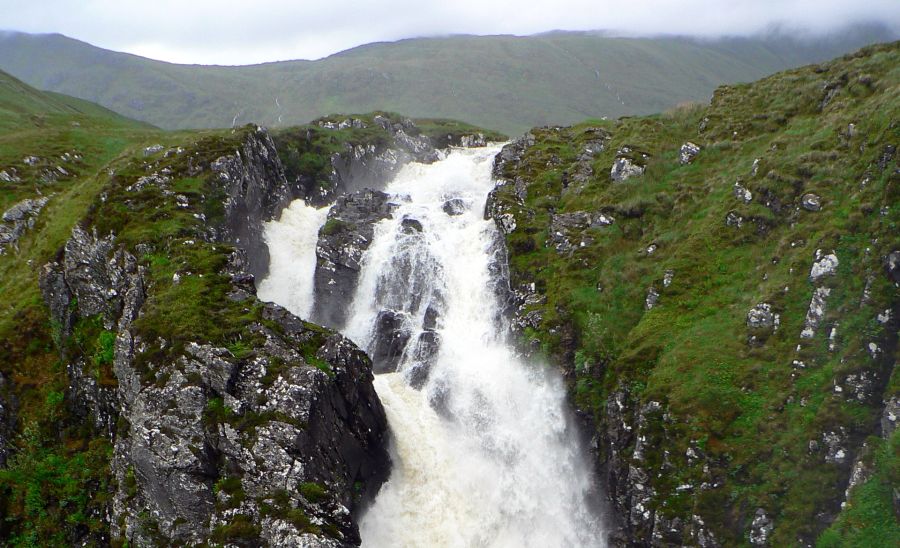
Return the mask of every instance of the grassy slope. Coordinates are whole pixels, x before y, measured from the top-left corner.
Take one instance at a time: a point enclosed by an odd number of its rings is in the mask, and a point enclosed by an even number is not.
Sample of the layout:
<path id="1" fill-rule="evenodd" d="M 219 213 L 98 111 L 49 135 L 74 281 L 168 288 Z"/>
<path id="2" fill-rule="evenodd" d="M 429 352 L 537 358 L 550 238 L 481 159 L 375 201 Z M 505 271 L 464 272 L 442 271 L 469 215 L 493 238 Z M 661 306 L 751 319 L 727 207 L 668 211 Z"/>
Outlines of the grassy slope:
<path id="1" fill-rule="evenodd" d="M 518 226 L 508 238 L 514 282 L 534 282 L 548 294 L 542 327 L 526 333 L 572 372 L 576 402 L 603 427 L 608 395 L 625 387 L 638 402 L 663 401 L 672 415 L 663 422 L 651 416 L 646 453 L 656 495 L 651 505 L 666 516 L 699 514 L 728 545 L 744 543 L 755 508 L 764 507 L 777 523 L 772 545 L 794 545 L 799 537 L 813 540 L 823 526 L 817 514 L 834 510 L 843 493 L 840 470 L 807 447 L 825 432 L 845 426 L 850 438 L 843 445 L 854 449 L 876 427 L 882 393 L 863 403 L 846 396 L 845 376 L 866 370 L 889 374 L 892 355 L 875 362 L 865 349 L 868 342 L 890 336 L 874 318 L 878 312 L 897 304 L 898 294 L 883 274 L 882 256 L 900 246 L 900 190 L 895 157 L 883 170 L 876 165 L 886 145 L 900 142 L 900 42 L 822 66 L 790 71 L 751 84 L 719 88 L 709 107 L 686 108 L 655 116 L 580 124 L 570 128 L 535 130 L 536 144 L 509 178 L 518 176 L 529 182 L 526 205 L 516 206 L 513 185 L 505 186 L 501 198 L 516 214 Z M 880 470 L 821 540 L 824 545 L 896 545 L 900 532 L 890 499 L 900 471 L 896 434 L 890 444 L 873 437 Z M 825 282 L 832 287 L 825 323 L 812 341 L 797 346 L 813 288 L 807 279 L 815 249 L 836 250 L 841 263 L 836 277 Z M 617 219 L 613 226 L 585 232 L 595 241 L 562 257 L 545 243 L 552 212 L 605 211 Z M 611 133 L 611 140 L 593 163 L 594 175 L 584 187 L 562 190 L 562 180 L 598 127 Z M 609 181 L 609 170 L 618 149 L 626 144 L 652 154 L 645 176 L 618 185 Z M 781 316 L 780 329 L 758 348 L 747 345 L 746 313 L 759 302 L 769 302 Z M 678 147 L 690 139 L 704 148 L 691 165 L 678 165 Z M 824 210 L 813 214 L 797 207 L 804 192 L 822 195 Z M 825 110 L 819 111 L 825 84 L 843 77 L 847 79 Z M 742 181 L 758 200 L 745 206 L 733 196 L 734 181 Z M 689 446 L 707 455 L 710 473 L 684 459 Z M 747 219 L 741 229 L 724 226 L 724 217 L 732 209 Z M 651 285 L 660 291 L 659 305 L 647 312 L 643 302 Z M 765 206 L 763 195 L 781 201 L 786 207 L 778 213 Z M 836 351 L 828 352 L 827 334 L 838 323 Z M 872 275 L 871 302 L 860 304 L 867 276 Z M 666 289 L 661 282 L 667 269 L 674 270 L 674 281 Z M 724 483 L 720 488 L 697 490 L 703 481 Z M 761 158 L 758 175 L 750 176 L 755 158 Z M 806 362 L 807 369 L 792 369 L 794 359 Z M 895 375 L 886 394 L 900 389 Z M 659 247 L 651 256 L 644 251 L 653 242 Z M 834 384 L 845 385 L 844 395 L 836 393 Z M 695 487 L 685 492 L 675 488 L 686 483 Z"/>
<path id="2" fill-rule="evenodd" d="M 53 258 L 106 182 L 106 168 L 160 137 L 160 132 L 143 123 L 128 120 L 101 107 L 73 98 L 35 90 L 0 72 L 0 170 L 14 171 L 22 180 L 17 183 L 0 183 L 0 212 L 19 200 L 42 194 L 51 198 L 34 227 L 22 237 L 17 248 L 0 257 L 0 370 L 13 387 L 4 397 L 17 402 L 18 436 L 13 442 L 20 451 L 0 474 L 0 515 L 4 516 L 0 536 L 11 543 L 26 546 L 67 544 L 61 524 L 89 530 L 103 528 L 97 513 L 104 501 L 110 448 L 106 440 L 94 439 L 68 420 L 64 397 L 67 384 L 65 365 L 60 362 L 45 307 L 39 294 L 38 279 L 41 266 Z M 55 170 L 60 165 L 70 174 L 45 183 L 41 175 L 46 170 Z M 24 158 L 33 155 L 40 159 L 34 167 L 24 164 Z M 67 162 L 60 157 L 69 152 Z"/>
<path id="3" fill-rule="evenodd" d="M 515 134 L 535 125 L 573 123 L 587 117 L 655 113 L 685 100 L 706 100 L 717 84 L 750 80 L 788 67 L 829 58 L 875 39 L 886 39 L 883 30 L 836 37 L 808 47 L 785 39 L 694 41 L 679 39 L 623 39 L 583 33 L 554 33 L 523 38 L 505 36 L 416 39 L 362 46 L 316 62 L 293 61 L 243 67 L 206 67 L 169 64 L 104 50 L 58 35 L 0 35 L 0 66 L 39 88 L 54 90 L 95 101 L 133 118 L 169 128 L 204 127 L 230 127 L 236 114 L 240 123 L 251 121 L 268 125 L 297 124 L 329 113 L 392 110 L 412 116 L 449 117 Z"/>

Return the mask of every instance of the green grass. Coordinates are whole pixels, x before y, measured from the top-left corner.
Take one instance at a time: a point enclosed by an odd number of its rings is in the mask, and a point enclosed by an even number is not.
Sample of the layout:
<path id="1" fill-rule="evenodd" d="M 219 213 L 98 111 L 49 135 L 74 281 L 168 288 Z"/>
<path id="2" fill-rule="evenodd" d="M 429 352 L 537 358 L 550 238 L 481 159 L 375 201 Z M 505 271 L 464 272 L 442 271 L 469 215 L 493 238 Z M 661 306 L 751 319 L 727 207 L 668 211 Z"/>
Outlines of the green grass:
<path id="1" fill-rule="evenodd" d="M 899 180 L 893 170 L 874 167 L 884 146 L 900 141 L 896 120 L 900 112 L 900 45 L 892 43 L 823 66 L 779 74 L 753 84 L 719 88 L 709 107 L 688 106 L 650 117 L 587 122 L 567 128 L 533 130 L 537 143 L 504 176 L 529 182 L 526 204 L 516 204 L 512 184 L 502 188 L 498 197 L 516 216 L 518 227 L 507 237 L 513 285 L 533 282 L 547 296 L 541 328 L 525 333 L 562 365 L 574 372 L 572 388 L 576 404 L 594 417 L 603 435 L 607 399 L 614 390 L 627 389 L 634 402 L 662 401 L 670 416 L 664 424 L 651 419 L 646 465 L 657 493 L 651 505 L 664 514 L 685 517 L 698 512 L 726 544 L 744 544 L 753 509 L 762 506 L 777 520 L 773 543 L 787 546 L 800 537 L 812 542 L 821 530 L 814 516 L 842 499 L 841 471 L 808 452 L 808 442 L 841 425 L 849 431 L 851 449 L 872 430 L 882 398 L 860 404 L 835 395 L 833 385 L 849 373 L 868 368 L 884 379 L 889 372 L 884 362 L 873 362 L 864 348 L 868 341 L 891 337 L 873 320 L 877 310 L 897 306 L 897 294 L 883 274 L 880 258 L 897 247 Z M 836 250 L 842 264 L 835 278 L 825 281 L 832 289 L 824 324 L 813 340 L 796 350 L 813 287 L 806 279 L 816 249 Z M 551 214 L 584 210 L 612 214 L 616 224 L 571 235 L 592 242 L 561 256 L 546 244 Z M 770 302 L 781 318 L 780 328 L 759 347 L 747 345 L 746 313 L 759 302 Z M 607 174 L 619 149 L 625 145 L 651 154 L 644 177 L 613 184 Z M 562 180 L 579 170 L 575 160 L 586 142 L 606 132 L 611 134 L 604 150 L 593 158 L 593 175 L 583 186 L 573 182 L 563 191 Z M 725 477 L 722 486 L 693 497 L 675 492 L 677 484 L 707 481 Z M 688 464 L 683 454 L 702 439 L 712 476 Z M 819 111 L 824 82 L 842 77 L 848 81 L 824 111 Z M 703 147 L 691 165 L 678 165 L 678 147 L 689 139 Z M 827 205 L 813 214 L 798 208 L 801 194 L 817 192 Z M 758 200 L 748 206 L 735 199 L 732 187 L 739 180 Z M 839 346 L 833 355 L 827 348 L 828 328 L 838 321 Z M 723 224 L 727 212 L 736 211 L 746 220 L 740 230 Z M 661 294 L 658 305 L 647 312 L 643 302 L 651 285 Z M 873 275 L 872 303 L 859 306 L 867 276 Z M 675 272 L 671 287 L 662 287 L 666 270 Z M 809 365 L 796 373 L 790 365 L 795 358 Z M 762 159 L 757 176 L 749 175 L 755 158 Z M 652 243 L 659 248 L 650 256 L 644 250 Z"/>

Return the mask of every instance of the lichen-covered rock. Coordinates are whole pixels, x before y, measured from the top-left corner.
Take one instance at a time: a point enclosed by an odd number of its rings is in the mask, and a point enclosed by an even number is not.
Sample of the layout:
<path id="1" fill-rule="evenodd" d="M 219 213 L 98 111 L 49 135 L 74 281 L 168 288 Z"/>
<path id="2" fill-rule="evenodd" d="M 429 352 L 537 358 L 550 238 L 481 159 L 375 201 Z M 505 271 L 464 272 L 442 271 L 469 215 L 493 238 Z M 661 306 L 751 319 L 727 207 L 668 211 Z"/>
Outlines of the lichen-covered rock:
<path id="1" fill-rule="evenodd" d="M 817 287 L 813 293 L 805 319 L 804 326 L 800 336 L 803 339 L 809 339 L 813 338 L 825 315 L 827 299 L 831 292 L 831 289 L 827 287 Z"/>
<path id="2" fill-rule="evenodd" d="M 635 163 L 633 159 L 623 156 L 616 158 L 610 170 L 610 178 L 616 182 L 622 182 L 631 178 L 643 175 L 645 167 Z"/>
<path id="3" fill-rule="evenodd" d="M 25 199 L 13 205 L 3 213 L 0 225 L 0 255 L 4 254 L 9 247 L 16 247 L 19 240 L 25 232 L 33 227 L 39 214 L 48 201 L 47 196 L 34 199 Z"/>
<path id="4" fill-rule="evenodd" d="M 774 523 L 763 508 L 758 508 L 755 513 L 749 534 L 749 540 L 752 545 L 759 546 L 764 546 L 768 544 L 768 540 L 774 528 Z"/>
<path id="5" fill-rule="evenodd" d="M 834 252 L 826 253 L 822 249 L 816 250 L 814 262 L 811 268 L 809 276 L 810 280 L 814 282 L 826 276 L 834 275 L 839 264 L 838 258 Z"/>
<path id="6" fill-rule="evenodd" d="M 679 160 L 680 164 L 685 165 L 691 162 L 696 155 L 700 153 L 700 147 L 692 142 L 685 142 L 681 147 L 679 153 Z"/>
<path id="7" fill-rule="evenodd" d="M 319 322 L 332 327 L 341 327 L 346 319 L 347 310 L 355 292 L 363 254 L 373 240 L 374 225 L 379 221 L 390 217 L 395 207 L 384 192 L 373 190 L 363 190 L 340 197 L 329 212 L 327 220 L 320 231 L 316 250 L 317 260 L 315 275 L 315 310 L 312 316 Z"/>
<path id="8" fill-rule="evenodd" d="M 741 184 L 740 182 L 735 182 L 733 189 L 734 196 L 739 200 L 746 204 L 748 204 L 752 201 L 753 197 L 752 192 Z"/>
<path id="9" fill-rule="evenodd" d="M 173 333 L 167 341 L 163 324 L 148 328 L 138 317 L 153 318 L 163 304 L 154 297 L 167 282 L 150 277 L 136 257 L 111 234 L 100 236 L 93 229 L 77 226 L 56 261 L 43 267 L 40 285 L 61 343 L 61 356 L 70 378 L 66 401 L 78 418 L 91 418 L 95 430 L 113 441 L 111 496 L 107 514 L 111 537 L 135 545 L 241 544 L 279 546 L 344 546 L 360 544 L 352 512 L 378 489 L 388 473 L 389 459 L 385 448 L 386 418 L 374 390 L 370 359 L 351 342 L 336 333 L 303 321 L 277 306 L 255 300 L 253 257 L 243 250 L 247 234 L 222 225 L 243 217 L 247 224 L 259 225 L 291 196 L 265 133 L 251 132 L 237 153 L 210 162 L 208 180 L 226 191 L 225 218 L 196 228 L 205 237 L 239 247 L 205 244 L 227 262 L 215 271 L 174 274 L 171 284 L 184 286 L 187 276 L 217 276 L 217 288 L 228 302 L 246 304 L 233 350 L 230 340 L 214 343 L 214 334 Z M 102 364 L 68 341 L 79 333 L 111 345 L 111 362 Z M 170 241 L 134 244 L 134 253 L 144 257 Z M 201 158 L 194 167 L 201 172 L 208 168 Z M 187 239 L 177 245 L 201 245 Z"/>

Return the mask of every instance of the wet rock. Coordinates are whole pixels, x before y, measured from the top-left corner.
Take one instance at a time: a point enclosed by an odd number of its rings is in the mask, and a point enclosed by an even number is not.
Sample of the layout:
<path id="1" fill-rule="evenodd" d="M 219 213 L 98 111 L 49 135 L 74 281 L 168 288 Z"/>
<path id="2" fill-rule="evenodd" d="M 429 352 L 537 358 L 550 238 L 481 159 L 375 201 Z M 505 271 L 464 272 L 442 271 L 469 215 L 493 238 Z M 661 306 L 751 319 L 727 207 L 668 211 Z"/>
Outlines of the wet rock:
<path id="1" fill-rule="evenodd" d="M 374 372 L 379 373 L 392 372 L 397 370 L 397 366 L 410 339 L 411 335 L 405 314 L 391 310 L 383 310 L 377 315 L 374 330 L 374 340 L 371 352 L 374 365 Z"/>
<path id="2" fill-rule="evenodd" d="M 814 282 L 826 276 L 830 276 L 835 274 L 839 265 L 839 260 L 834 252 L 826 253 L 822 250 L 818 249 L 815 254 L 815 258 L 809 274 L 809 279 Z"/>
<path id="3" fill-rule="evenodd" d="M 404 232 L 408 234 L 415 233 L 413 232 L 421 233 L 423 229 L 422 223 L 416 219 L 407 217 L 401 220 L 401 227 Z"/>
<path id="4" fill-rule="evenodd" d="M 466 148 L 475 148 L 487 146 L 487 141 L 483 133 L 477 133 L 470 135 L 463 135 L 460 140 L 459 146 Z"/>
<path id="5" fill-rule="evenodd" d="M 443 203 L 442 209 L 447 215 L 452 216 L 457 216 L 462 214 L 467 210 L 467 205 L 465 201 L 461 198 L 452 198 Z"/>
<path id="6" fill-rule="evenodd" d="M 680 164 L 684 165 L 690 163 L 693 159 L 700 151 L 700 147 L 692 142 L 685 142 L 681 147 L 679 153 L 679 160 Z"/>
<path id="7" fill-rule="evenodd" d="M 232 496 L 211 487 L 218 479 L 231 478 L 241 493 L 240 512 L 255 521 L 263 520 L 262 503 L 280 489 L 314 481 L 323 487 L 322 500 L 309 500 L 296 488 L 288 488 L 283 511 L 298 507 L 315 522 L 329 525 L 343 544 L 357 544 L 360 538 L 347 510 L 354 505 L 353 491 L 360 486 L 370 493 L 385 477 L 387 459 L 382 440 L 387 423 L 371 384 L 371 363 L 362 352 L 338 334 L 327 335 L 315 355 L 317 365 L 309 364 L 297 350 L 306 341 L 322 336 L 282 308 L 267 303 L 262 312 L 263 317 L 280 325 L 279 334 L 259 323 L 251 327 L 266 340 L 249 359 L 237 360 L 227 349 L 189 342 L 182 357 L 173 362 L 157 364 L 153 382 L 123 382 L 127 432 L 117 438 L 112 469 L 121 487 L 132 481 L 131 493 L 123 487 L 116 492 L 113 503 L 113 535 L 122 535 L 135 544 L 144 544 L 150 534 L 139 514 L 148 511 L 156 520 L 158 533 L 170 543 L 206 542 L 213 527 L 229 523 L 234 515 Z M 278 539 L 299 538 L 304 532 L 288 522 L 274 528 L 263 523 L 260 540 L 265 545 Z M 116 373 L 122 381 L 136 378 L 130 343 L 116 354 Z M 254 429 L 241 426 L 247 420 L 258 421 Z M 211 405 L 220 410 L 218 416 L 210 416 Z"/>
<path id="8" fill-rule="evenodd" d="M 220 157 L 210 164 L 215 183 L 225 190 L 225 217 L 223 225 L 215 235 L 215 239 L 232 243 L 245 250 L 249 263 L 247 270 L 258 279 L 263 279 L 268 271 L 269 260 L 268 247 L 263 240 L 263 224 L 276 216 L 294 199 L 300 196 L 301 191 L 299 187 L 287 181 L 273 141 L 265 130 L 259 129 L 246 138 L 240 151 L 231 155 Z"/>
<path id="9" fill-rule="evenodd" d="M 801 204 L 804 209 L 812 212 L 816 212 L 821 210 L 821 199 L 818 195 L 811 193 L 807 193 L 802 196 L 801 200 Z"/>
<path id="10" fill-rule="evenodd" d="M 764 509 L 758 508 L 755 513 L 751 526 L 749 536 L 749 540 L 752 545 L 759 546 L 764 546 L 768 544 L 768 540 L 774 529 L 774 522 L 768 516 Z"/>
<path id="11" fill-rule="evenodd" d="M 342 326 L 346 318 L 347 310 L 355 292 L 363 254 L 370 244 L 374 235 L 374 225 L 379 221 L 390 217 L 395 207 L 390 203 L 388 195 L 380 191 L 364 190 L 343 196 L 337 200 L 329 212 L 327 221 L 320 231 L 316 250 L 317 260 L 315 275 L 315 309 L 312 317 L 326 325 L 335 327 Z"/>
<path id="12" fill-rule="evenodd" d="M 414 360 L 407 375 L 410 385 L 414 388 L 419 389 L 427 382 L 430 371 L 440 347 L 440 335 L 432 330 L 426 330 L 420 334 L 416 343 L 413 355 Z"/>

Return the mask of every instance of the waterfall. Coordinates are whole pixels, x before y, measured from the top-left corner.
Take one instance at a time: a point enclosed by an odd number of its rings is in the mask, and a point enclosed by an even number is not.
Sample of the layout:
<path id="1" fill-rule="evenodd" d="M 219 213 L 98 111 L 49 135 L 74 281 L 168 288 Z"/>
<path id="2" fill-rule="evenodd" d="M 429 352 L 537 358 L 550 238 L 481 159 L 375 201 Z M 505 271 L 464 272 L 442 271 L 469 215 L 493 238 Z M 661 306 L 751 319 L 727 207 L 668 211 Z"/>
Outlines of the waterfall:
<path id="1" fill-rule="evenodd" d="M 257 290 L 258 296 L 261 300 L 275 302 L 301 318 L 308 318 L 312 310 L 314 298 L 314 275 L 316 263 L 316 247 L 319 229 L 325 222 L 329 207 L 317 208 L 308 205 L 302 200 L 296 200 L 283 210 L 279 219 L 265 223 L 263 235 L 270 252 L 269 275 L 259 283 Z"/>
<path id="2" fill-rule="evenodd" d="M 394 464 L 391 475 L 359 522 L 364 547 L 537 547 L 604 546 L 587 452 L 572 426 L 561 378 L 551 368 L 521 359 L 509 344 L 497 286 L 503 279 L 501 239 L 492 221 L 483 220 L 485 200 L 492 187 L 491 164 L 498 147 L 452 151 L 446 158 L 429 165 L 414 163 L 405 166 L 385 190 L 397 205 L 391 218 L 378 222 L 373 240 L 364 256 L 356 294 L 343 332 L 373 356 L 376 372 L 375 387 L 385 407 L 392 436 L 390 449 Z M 289 247 L 296 236 L 274 237 L 274 224 L 265 230 L 270 247 Z M 298 251 L 278 250 L 271 253 L 273 265 L 282 258 Z M 289 302 L 293 296 L 275 290 L 267 294 L 276 300 Z M 303 286 L 297 282 L 272 282 L 272 287 Z M 279 277 L 284 270 L 272 268 L 270 278 Z"/>

